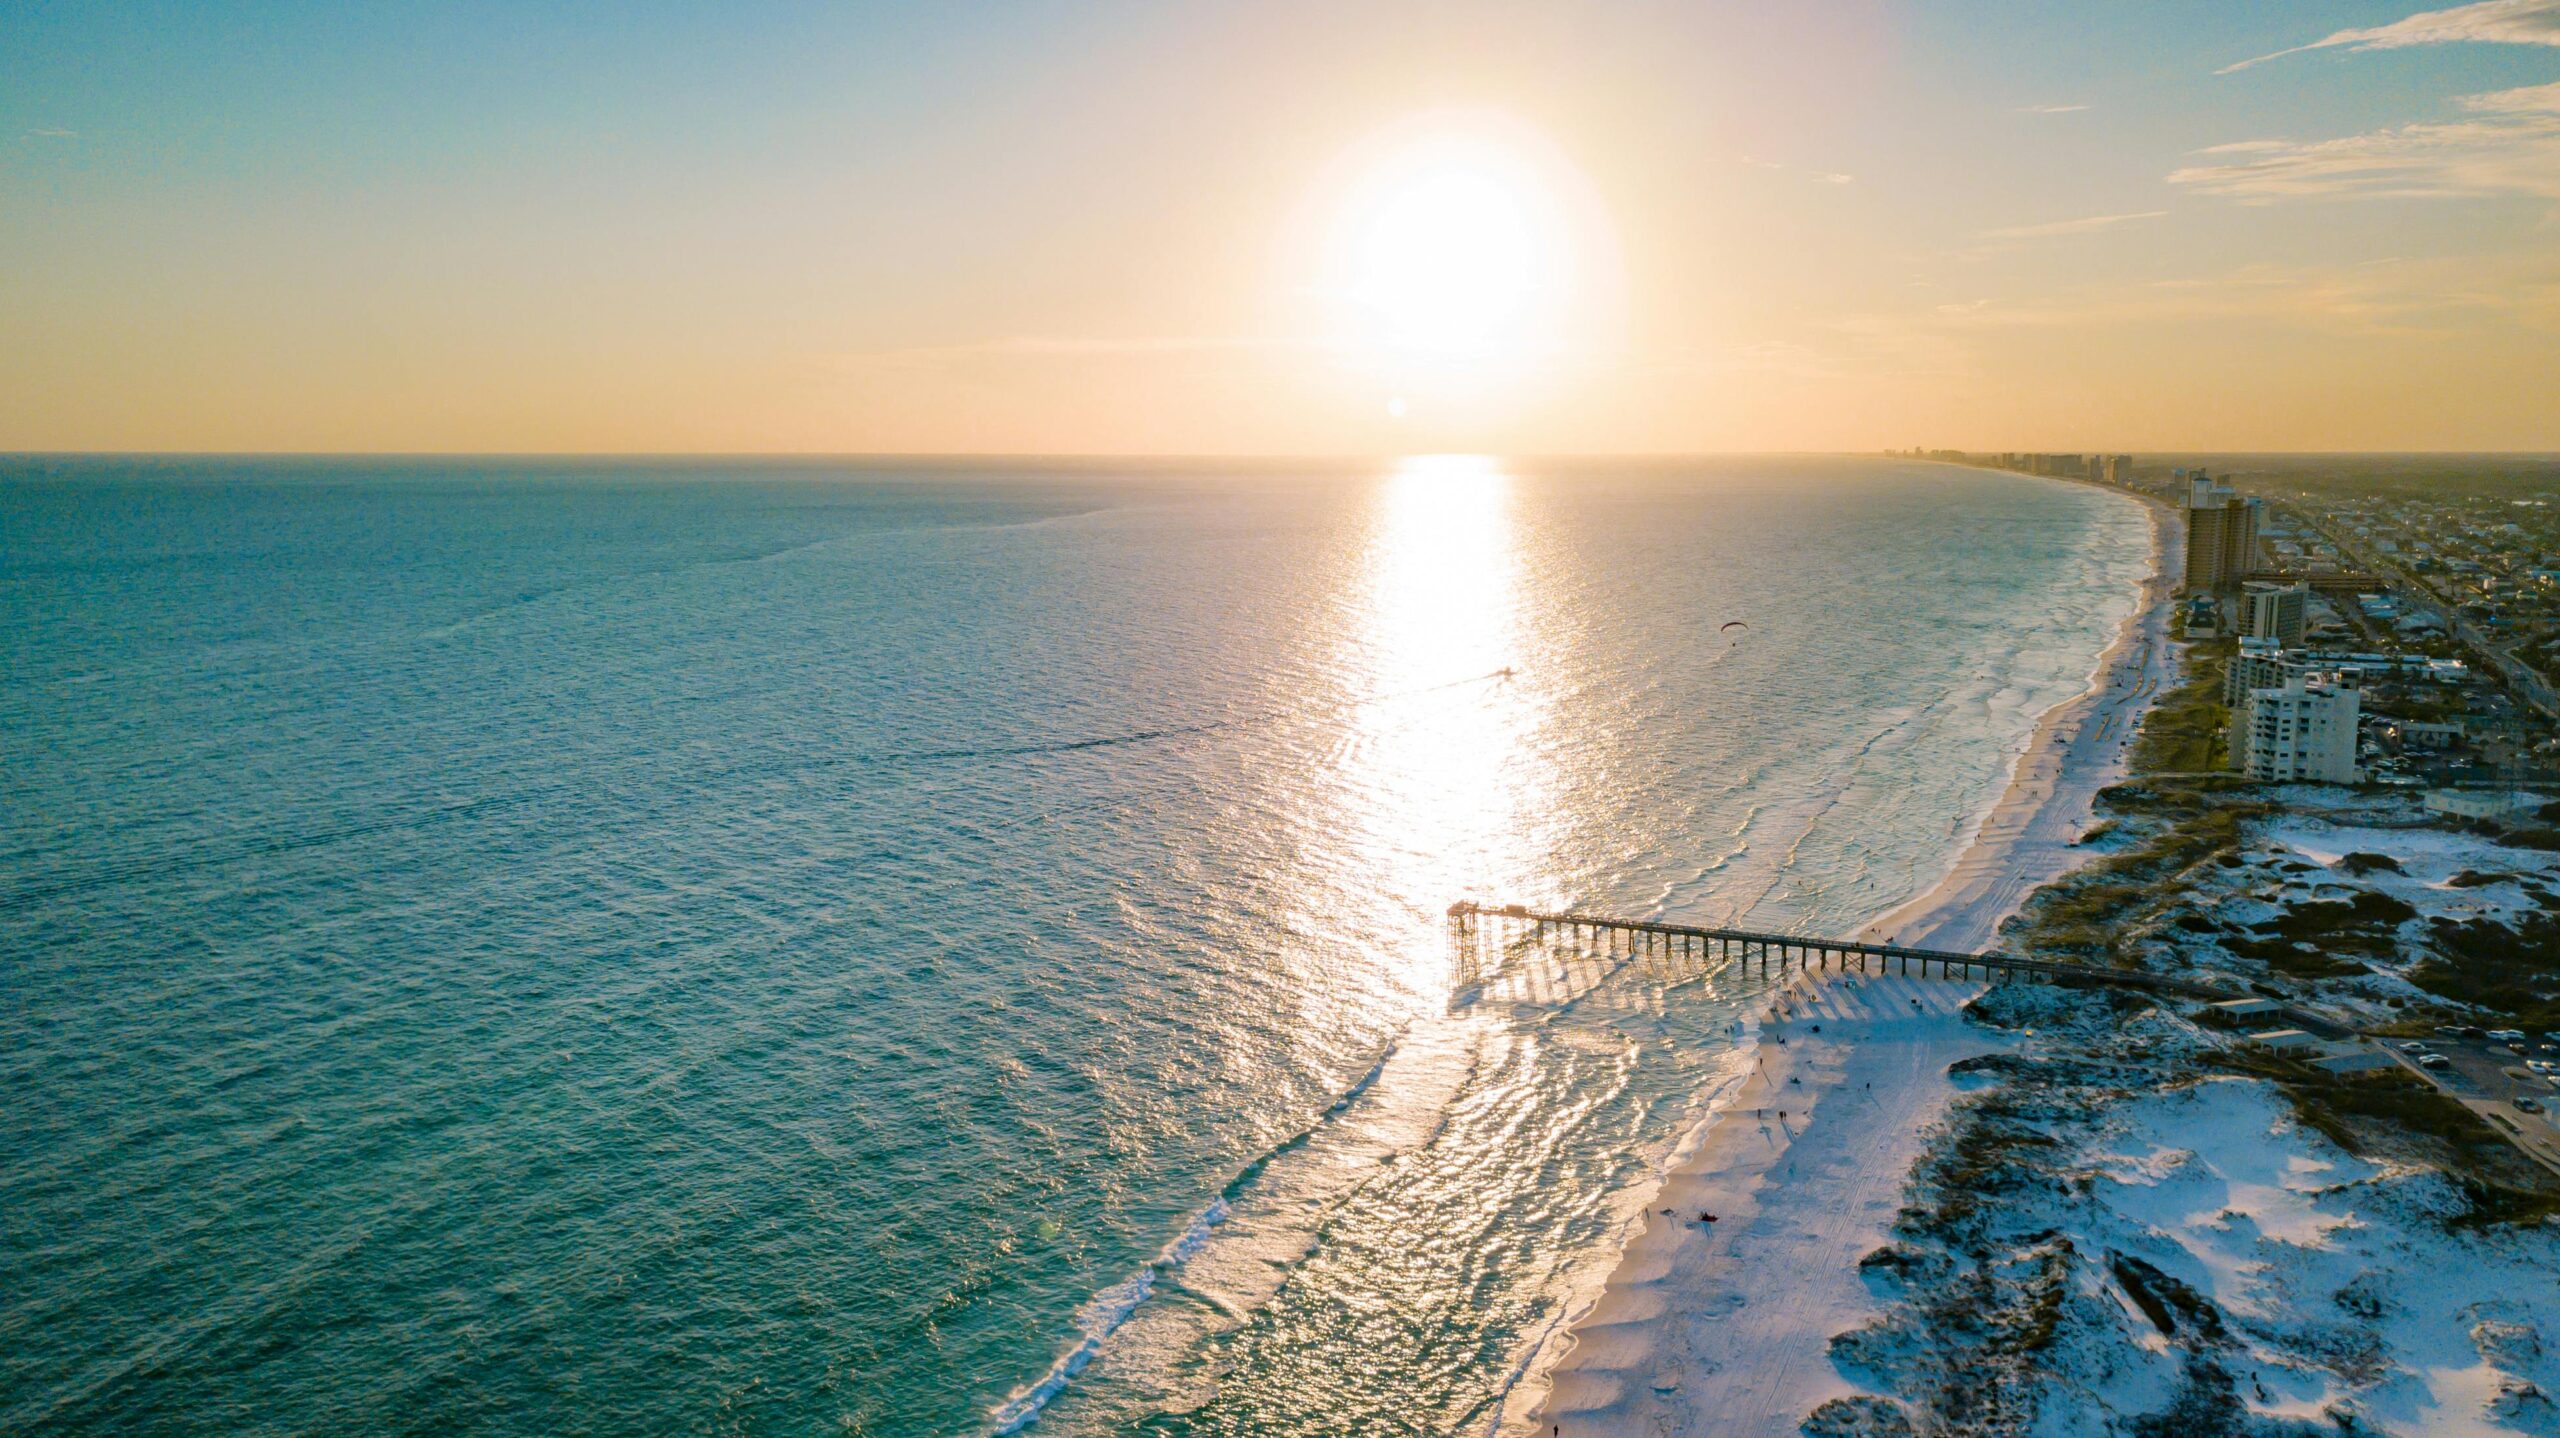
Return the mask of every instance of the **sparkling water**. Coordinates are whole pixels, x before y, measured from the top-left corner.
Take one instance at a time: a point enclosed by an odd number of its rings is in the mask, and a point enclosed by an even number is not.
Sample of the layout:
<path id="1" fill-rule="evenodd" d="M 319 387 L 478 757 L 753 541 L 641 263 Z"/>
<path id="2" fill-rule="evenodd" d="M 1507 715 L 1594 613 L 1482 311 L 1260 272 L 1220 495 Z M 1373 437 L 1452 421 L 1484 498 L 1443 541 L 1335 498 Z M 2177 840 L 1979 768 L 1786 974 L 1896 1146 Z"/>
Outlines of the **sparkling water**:
<path id="1" fill-rule="evenodd" d="M 578 461 L 0 460 L 0 1431 L 812 1434 L 1480 1432 L 1508 1414 L 1676 1140 L 1732 1072 L 1743 982 L 1582 963 L 1580 984 L 1453 994 L 1446 906 L 1464 897 L 1839 934 L 1935 882 L 2046 708 L 2078 690 L 2134 600 L 2149 524 L 2131 501 L 2073 485 L 1885 459 L 1756 459 L 1584 468 L 1449 458 L 1327 470 Z"/>

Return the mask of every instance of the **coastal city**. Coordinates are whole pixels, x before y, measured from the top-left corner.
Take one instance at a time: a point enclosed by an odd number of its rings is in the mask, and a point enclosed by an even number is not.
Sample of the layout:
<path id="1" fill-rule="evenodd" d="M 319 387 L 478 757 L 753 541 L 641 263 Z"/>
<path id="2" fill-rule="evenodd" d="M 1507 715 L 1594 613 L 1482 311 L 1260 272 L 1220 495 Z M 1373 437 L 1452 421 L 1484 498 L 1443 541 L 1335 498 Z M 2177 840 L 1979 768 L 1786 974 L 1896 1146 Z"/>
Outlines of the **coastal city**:
<path id="1" fill-rule="evenodd" d="M 2199 457 L 1904 451 L 1908 457 L 2105 486 L 2140 498 L 2164 536 L 2162 607 L 2175 676 L 2149 697 L 2074 849 L 2000 925 L 1997 950 L 2192 986 L 2183 1005 L 2062 998 L 1995 986 L 1967 1014 L 2019 1037 L 1973 1063 L 1999 1085 L 1953 1102 L 1947 1129 L 1919 1148 L 1911 1193 L 1868 1269 L 1891 1275 L 1885 1312 L 1833 1340 L 1834 1361 L 1890 1377 L 1813 1411 L 1806 1433 L 1901 1433 L 1917 1414 L 1957 1431 L 2022 1431 L 2031 1419 L 2114 1432 L 2137 1409 L 2176 1417 L 2162 1433 L 2333 1431 L 2439 1430 L 2451 1393 L 2478 1431 L 2543 1432 L 2559 1416 L 2530 1343 L 2545 1322 L 2539 1237 L 2560 1205 L 2560 788 L 2553 784 L 2552 579 L 2560 570 L 2560 463 L 2476 459 L 2460 474 L 2426 460 Z M 2428 1331 L 2468 1333 L 2476 1365 L 2417 1405 L 2358 1364 L 2426 1344 Z M 2216 1219 L 2151 1206 L 2208 1176 L 2226 1206 Z M 2140 1311 L 2134 1334 L 2084 1300 L 2103 1289 Z M 2464 1281 L 2429 1293 L 2426 1275 L 2456 1266 Z M 2145 687 L 2120 666 L 2108 692 Z M 2274 1175 L 2322 1174 L 2306 1189 Z"/>
<path id="2" fill-rule="evenodd" d="M 2463 478 L 2389 476 L 2358 459 L 2330 482 L 2306 483 L 2299 462 L 2255 475 L 2104 454 L 1971 454 L 1939 450 L 1925 457 L 2109 485 L 2176 509 L 2186 534 L 2177 630 L 2225 673 L 2221 696 L 2231 718 L 2212 765 L 2267 781 L 2368 782 L 2422 791 L 2429 806 L 2452 816 L 2493 819 L 2527 815 L 2551 800 L 2536 794 L 2560 777 L 2560 477 L 2549 464 L 2496 468 L 2479 492 L 2463 493 Z"/>

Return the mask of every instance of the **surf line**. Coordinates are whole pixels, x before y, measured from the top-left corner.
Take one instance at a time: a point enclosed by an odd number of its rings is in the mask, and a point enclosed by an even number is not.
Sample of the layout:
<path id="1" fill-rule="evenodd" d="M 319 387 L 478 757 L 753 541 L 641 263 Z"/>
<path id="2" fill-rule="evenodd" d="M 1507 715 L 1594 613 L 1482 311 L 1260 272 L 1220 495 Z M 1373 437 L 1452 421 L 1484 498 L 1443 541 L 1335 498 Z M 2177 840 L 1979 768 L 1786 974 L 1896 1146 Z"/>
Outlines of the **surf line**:
<path id="1" fill-rule="evenodd" d="M 1092 1295 L 1073 1315 L 1074 1340 L 1038 1378 L 1018 1387 L 988 1414 L 986 1438 L 1005 1438 L 1028 1427 L 1103 1352 L 1117 1332 L 1153 1294 L 1159 1280 L 1170 1278 L 1209 1242 L 1214 1229 L 1225 1222 L 1264 1173 L 1281 1158 L 1303 1148 L 1367 1094 L 1383 1076 L 1411 1030 L 1410 1023 L 1389 1040 L 1372 1066 L 1305 1126 L 1249 1162 L 1151 1258 L 1126 1277 Z"/>

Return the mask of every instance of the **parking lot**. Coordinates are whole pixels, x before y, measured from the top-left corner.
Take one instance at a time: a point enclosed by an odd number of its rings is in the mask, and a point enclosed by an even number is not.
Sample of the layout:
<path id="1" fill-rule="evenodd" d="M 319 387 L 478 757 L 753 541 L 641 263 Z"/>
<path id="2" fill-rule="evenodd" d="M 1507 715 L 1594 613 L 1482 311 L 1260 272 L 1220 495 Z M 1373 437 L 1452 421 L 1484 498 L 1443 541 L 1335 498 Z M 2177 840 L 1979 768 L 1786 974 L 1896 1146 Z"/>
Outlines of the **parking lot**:
<path id="1" fill-rule="evenodd" d="M 2560 1171 L 2560 1125 L 2555 1125 L 2552 1107 L 2560 1104 L 2560 1090 L 2551 1079 L 2527 1069 L 2527 1058 L 2512 1051 L 2504 1042 L 2434 1035 L 2421 1041 L 2429 1052 L 2441 1054 L 2449 1061 L 2445 1067 L 2430 1069 L 2421 1065 L 2422 1054 L 2406 1051 L 2403 1040 L 2390 1040 L 2387 1046 L 2402 1063 L 2516 1138 L 2520 1147 L 2546 1165 Z M 2530 1100 L 2544 1110 L 2536 1114 L 2516 1107 L 2516 1099 Z M 2560 1060 L 2560 1054 L 2541 1054 L 2538 1040 L 2530 1045 L 2532 1057 Z"/>

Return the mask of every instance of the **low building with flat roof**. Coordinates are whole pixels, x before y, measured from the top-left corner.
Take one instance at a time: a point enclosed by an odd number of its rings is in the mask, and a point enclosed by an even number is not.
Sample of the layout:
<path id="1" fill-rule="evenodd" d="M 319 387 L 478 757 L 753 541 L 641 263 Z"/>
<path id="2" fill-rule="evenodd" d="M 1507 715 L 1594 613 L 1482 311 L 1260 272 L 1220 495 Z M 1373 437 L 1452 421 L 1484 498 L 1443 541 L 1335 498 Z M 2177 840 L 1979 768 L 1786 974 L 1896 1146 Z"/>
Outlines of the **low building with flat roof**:
<path id="1" fill-rule="evenodd" d="M 2296 1028 L 2288 1028 L 2260 1032 L 2249 1035 L 2251 1042 L 2272 1050 L 2287 1051 L 2310 1049 L 2318 1046 L 2321 1041 L 2307 1031 Z"/>
<path id="2" fill-rule="evenodd" d="M 2505 819 L 2532 813 L 2553 801 L 2550 796 L 2520 791 L 2442 789 L 2426 793 L 2423 802 L 2428 811 L 2466 819 Z"/>

